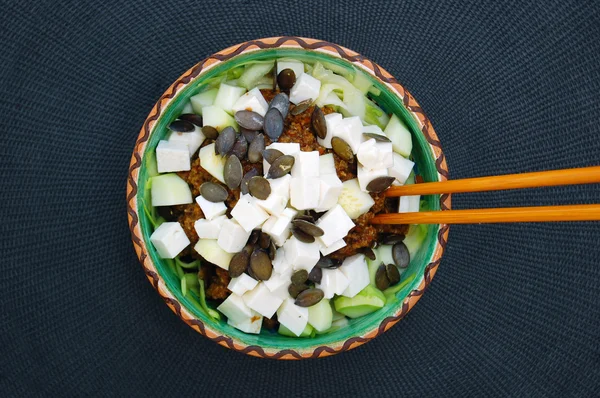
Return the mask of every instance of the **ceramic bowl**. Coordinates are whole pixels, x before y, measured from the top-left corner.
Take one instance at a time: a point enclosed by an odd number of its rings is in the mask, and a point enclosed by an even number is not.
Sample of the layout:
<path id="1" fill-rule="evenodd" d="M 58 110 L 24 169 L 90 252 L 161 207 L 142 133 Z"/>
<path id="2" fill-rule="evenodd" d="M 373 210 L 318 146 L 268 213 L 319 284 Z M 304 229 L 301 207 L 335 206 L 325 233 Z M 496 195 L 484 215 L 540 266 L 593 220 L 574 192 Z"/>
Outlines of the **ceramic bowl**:
<path id="1" fill-rule="evenodd" d="M 447 241 L 448 225 L 429 225 L 425 242 L 402 277 L 402 287 L 384 308 L 366 316 L 351 320 L 349 326 L 335 332 L 310 338 L 292 338 L 265 331 L 258 335 L 246 334 L 230 326 L 223 320 L 216 322 L 199 310 L 181 293 L 179 280 L 172 270 L 157 255 L 149 240 L 149 221 L 144 212 L 141 203 L 146 181 L 145 154 L 153 150 L 167 132 L 167 127 L 181 111 L 186 101 L 200 90 L 203 82 L 220 73 L 248 61 L 284 56 L 295 57 L 307 60 L 328 62 L 342 68 L 357 68 L 366 72 L 381 93 L 375 100 L 390 113 L 395 113 L 407 124 L 413 137 L 413 155 L 419 175 L 426 181 L 442 181 L 448 178 L 447 164 L 439 141 L 430 122 L 416 101 L 394 77 L 378 65 L 355 52 L 333 43 L 313 39 L 294 37 L 274 37 L 241 43 L 211 55 L 187 71 L 172 84 L 153 107 L 144 123 L 133 151 L 127 183 L 128 221 L 135 250 L 150 282 L 167 304 L 184 322 L 207 338 L 225 347 L 258 357 L 281 359 L 296 359 L 324 357 L 352 349 L 382 334 L 406 315 L 423 294 L 436 272 Z M 431 210 L 446 210 L 450 208 L 450 195 L 433 195 L 425 197 Z"/>

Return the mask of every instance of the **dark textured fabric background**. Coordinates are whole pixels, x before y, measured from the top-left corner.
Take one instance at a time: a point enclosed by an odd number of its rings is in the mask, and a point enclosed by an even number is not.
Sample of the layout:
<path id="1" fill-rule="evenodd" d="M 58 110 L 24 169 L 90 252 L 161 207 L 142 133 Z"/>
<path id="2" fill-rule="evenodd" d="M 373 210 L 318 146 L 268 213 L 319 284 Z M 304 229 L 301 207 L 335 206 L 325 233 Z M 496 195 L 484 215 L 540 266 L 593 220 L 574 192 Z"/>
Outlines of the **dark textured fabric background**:
<path id="1" fill-rule="evenodd" d="M 0 396 L 207 396 L 254 394 L 283 397 L 332 396 L 588 397 L 600 395 L 600 223 L 452 226 L 448 249 L 431 287 L 409 315 L 385 335 L 353 351 L 318 361 L 284 362 L 254 359 L 228 350 L 208 341 L 181 322 L 165 305 L 147 281 L 133 251 L 126 220 L 125 184 L 131 151 L 143 121 L 158 97 L 180 74 L 212 52 L 248 39 L 285 34 L 325 39 L 356 50 L 388 69 L 412 92 L 428 114 L 443 144 L 453 178 L 600 164 L 600 5 L 593 1 L 496 2 L 462 1 L 353 1 L 344 6 L 324 0 L 288 3 L 264 1 L 14 1 L 0 0 L 0 187 L 1 191 L 0 358 Z M 454 208 L 600 202 L 600 186 L 589 186 L 454 196 Z"/>

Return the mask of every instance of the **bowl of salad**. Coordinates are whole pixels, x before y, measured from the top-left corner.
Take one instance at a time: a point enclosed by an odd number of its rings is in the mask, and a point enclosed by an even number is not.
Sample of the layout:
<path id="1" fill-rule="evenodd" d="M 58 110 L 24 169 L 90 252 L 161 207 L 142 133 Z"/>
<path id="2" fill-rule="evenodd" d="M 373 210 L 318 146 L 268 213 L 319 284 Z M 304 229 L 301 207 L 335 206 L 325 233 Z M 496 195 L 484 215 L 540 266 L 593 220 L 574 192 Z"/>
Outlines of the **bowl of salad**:
<path id="1" fill-rule="evenodd" d="M 175 313 L 191 327 L 222 346 L 254 356 L 279 359 L 298 359 L 328 356 L 359 346 L 383 333 L 405 316 L 424 292 L 437 270 L 448 238 L 448 225 L 376 225 L 369 222 L 376 214 L 450 209 L 450 195 L 439 195 L 386 198 L 384 192 L 391 186 L 448 179 L 447 163 L 433 127 L 413 97 L 387 71 L 357 53 L 333 43 L 300 37 L 275 37 L 241 43 L 209 56 L 179 77 L 153 107 L 140 132 L 131 161 L 127 185 L 128 221 L 135 250 L 150 282 Z"/>

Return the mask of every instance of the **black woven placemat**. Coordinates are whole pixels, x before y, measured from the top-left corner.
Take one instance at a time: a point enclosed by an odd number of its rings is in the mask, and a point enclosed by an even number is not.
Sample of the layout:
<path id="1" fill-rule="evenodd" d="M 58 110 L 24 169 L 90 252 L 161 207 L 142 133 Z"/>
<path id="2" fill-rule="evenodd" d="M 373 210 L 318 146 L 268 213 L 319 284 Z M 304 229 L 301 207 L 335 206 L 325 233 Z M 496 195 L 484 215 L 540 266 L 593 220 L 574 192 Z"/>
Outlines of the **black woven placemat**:
<path id="1" fill-rule="evenodd" d="M 221 348 L 187 327 L 164 305 L 145 277 L 132 249 L 125 213 L 125 183 L 130 155 L 139 129 L 155 100 L 180 74 L 208 54 L 244 40 L 284 34 L 313 37 L 335 42 L 360 52 L 389 70 L 412 92 L 428 114 L 444 146 L 452 178 L 599 164 L 600 146 L 600 8 L 595 1 L 493 2 L 353 1 L 340 8 L 338 2 L 194 1 L 43 1 L 0 1 L 0 124 L 1 260 L 0 291 L 0 396 L 237 396 L 256 393 L 280 397 L 349 396 L 598 396 L 600 392 L 600 223 L 457 226 L 450 228 L 449 246 L 432 286 L 408 317 L 375 341 L 342 355 L 317 361 L 287 362 L 258 360 Z M 455 208 L 600 202 L 600 187 L 588 186 L 454 196 Z"/>

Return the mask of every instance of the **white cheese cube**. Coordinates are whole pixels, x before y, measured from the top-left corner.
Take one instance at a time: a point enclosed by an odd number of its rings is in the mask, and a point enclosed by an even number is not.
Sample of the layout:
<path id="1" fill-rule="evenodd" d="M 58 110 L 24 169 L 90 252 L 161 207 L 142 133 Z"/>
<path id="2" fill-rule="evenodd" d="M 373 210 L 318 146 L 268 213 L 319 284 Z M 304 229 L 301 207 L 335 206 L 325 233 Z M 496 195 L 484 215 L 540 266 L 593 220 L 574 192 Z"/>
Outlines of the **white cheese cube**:
<path id="1" fill-rule="evenodd" d="M 332 138 L 337 125 L 337 124 L 343 120 L 343 116 L 339 113 L 333 113 L 325 115 L 325 117 L 327 132 L 325 139 L 317 138 L 317 141 L 320 145 L 330 149 L 332 148 L 331 141 Z"/>
<path id="2" fill-rule="evenodd" d="M 194 155 L 204 141 L 205 137 L 201 130 L 201 128 L 197 126 L 193 126 L 195 127 L 194 131 L 185 133 L 179 132 L 171 132 L 167 142 L 177 142 L 187 144 L 190 158 Z"/>
<path id="3" fill-rule="evenodd" d="M 254 289 L 258 283 L 258 282 L 247 274 L 243 273 L 238 277 L 232 278 L 229 283 L 227 287 L 231 292 L 239 296 L 241 296 L 248 291 Z"/>
<path id="4" fill-rule="evenodd" d="M 392 167 L 394 163 L 392 144 L 391 142 L 378 142 L 374 139 L 370 139 L 360 144 L 357 154 L 357 158 L 362 165 L 364 167 L 370 170 Z"/>
<path id="5" fill-rule="evenodd" d="M 220 131 L 229 126 L 236 128 L 237 124 L 232 116 L 218 106 L 214 105 L 211 105 L 203 108 L 202 107 L 203 123 L 204 126 L 211 126 Z"/>
<path id="6" fill-rule="evenodd" d="M 360 145 L 363 141 L 363 137 L 362 132 L 363 126 L 359 116 L 355 116 L 351 117 L 345 118 L 335 125 L 333 132 L 333 137 L 338 137 L 344 140 L 351 147 L 354 154 L 356 154 Z"/>
<path id="7" fill-rule="evenodd" d="M 341 294 L 348 286 L 349 282 L 345 275 L 339 269 L 322 269 L 322 276 L 321 283 L 315 286 L 320 289 L 324 292 L 324 298 L 330 299 L 336 294 Z"/>
<path id="8" fill-rule="evenodd" d="M 343 185 L 341 181 L 336 174 L 326 174 L 319 177 L 320 182 L 320 186 L 319 191 L 320 193 L 318 206 L 316 207 L 316 211 L 320 212 L 329 210 L 335 206 L 338 202 L 338 198 L 342 191 Z"/>
<path id="9" fill-rule="evenodd" d="M 298 152 L 300 152 L 300 147 L 299 143 L 282 143 L 276 142 L 266 146 L 265 150 L 266 149 L 277 149 L 285 155 L 289 155 L 294 156 Z M 265 176 L 266 176 L 271 165 L 263 158 L 263 171 Z"/>
<path id="10" fill-rule="evenodd" d="M 291 218 L 280 215 L 281 216 L 272 216 L 264 223 L 262 227 L 262 231 L 268 234 L 277 246 L 282 246 L 288 238 L 290 236 Z"/>
<path id="11" fill-rule="evenodd" d="M 290 274 L 293 269 L 292 264 L 286 259 L 284 248 L 280 246 L 276 251 L 275 257 L 272 262 L 273 268 L 274 271 L 279 274 Z"/>
<path id="12" fill-rule="evenodd" d="M 237 329 L 246 333 L 253 334 L 260 334 L 262 325 L 263 317 L 255 311 L 252 311 L 252 316 L 247 318 L 240 322 L 233 322 L 228 318 L 227 324 Z"/>
<path id="13" fill-rule="evenodd" d="M 270 292 L 274 293 L 278 293 L 282 289 L 287 289 L 291 282 L 290 280 L 292 271 L 289 270 L 282 274 L 274 272 L 272 273 L 271 277 L 267 280 L 263 282 Z"/>
<path id="14" fill-rule="evenodd" d="M 231 216 L 249 233 L 256 228 L 263 224 L 270 216 L 261 208 L 256 205 L 253 197 L 247 194 L 241 196 L 234 207 L 231 211 Z"/>
<path id="15" fill-rule="evenodd" d="M 297 336 L 301 334 L 308 322 L 308 308 L 297 306 L 292 298 L 287 298 L 280 307 L 277 312 L 279 322 Z"/>
<path id="16" fill-rule="evenodd" d="M 368 285 L 370 281 L 368 268 L 365 256 L 361 254 L 357 254 L 346 258 L 339 269 L 346 277 L 348 279 L 349 283 L 346 289 L 340 294 L 352 298 Z"/>
<path id="17" fill-rule="evenodd" d="M 301 76 L 304 72 L 304 64 L 300 61 L 295 60 L 292 60 L 288 61 L 277 61 L 277 74 L 279 75 L 280 72 L 285 69 L 291 69 L 294 71 L 296 79 Z"/>
<path id="18" fill-rule="evenodd" d="M 251 310 L 245 303 L 241 296 L 235 294 L 231 294 L 224 302 L 217 307 L 217 310 L 224 314 L 227 318 L 232 320 L 232 322 L 240 322 L 247 318 L 252 316 Z"/>
<path id="19" fill-rule="evenodd" d="M 170 142 L 162 139 L 156 147 L 156 157 L 158 172 L 160 173 L 182 171 L 186 171 L 191 169 L 190 159 L 188 145 L 182 142 Z"/>
<path id="20" fill-rule="evenodd" d="M 291 264 L 294 270 L 306 269 L 309 273 L 320 258 L 319 244 L 317 241 L 310 243 L 303 243 L 293 236 L 284 243 L 284 250 L 287 261 Z"/>
<path id="21" fill-rule="evenodd" d="M 380 177 L 384 176 L 388 176 L 388 172 L 387 168 L 380 169 L 370 170 L 364 167 L 360 163 L 357 166 L 357 174 L 359 185 L 361 190 L 367 192 L 367 185 L 373 180 Z"/>
<path id="22" fill-rule="evenodd" d="M 273 179 L 268 179 L 271 189 L 271 194 L 277 195 L 286 198 L 286 200 L 289 200 L 290 194 L 290 182 L 292 177 L 289 173 L 284 176 L 279 178 Z"/>
<path id="23" fill-rule="evenodd" d="M 334 158 L 332 153 L 328 153 L 319 157 L 319 175 L 321 176 L 329 174 L 336 174 L 336 171 Z"/>
<path id="24" fill-rule="evenodd" d="M 290 102 L 297 104 L 301 102 L 309 99 L 313 101 L 319 96 L 319 92 L 321 87 L 321 82 L 317 79 L 313 77 L 306 73 L 304 73 L 298 77 L 297 76 L 296 82 L 290 91 Z"/>
<path id="25" fill-rule="evenodd" d="M 240 97 L 246 92 L 246 88 L 234 86 L 223 83 L 221 83 L 218 90 L 214 103 L 214 105 L 220 108 L 226 112 L 231 114 L 233 111 L 233 106 Z"/>
<path id="26" fill-rule="evenodd" d="M 375 125 L 366 125 L 368 126 L 363 126 L 362 132 L 365 133 L 372 133 L 385 136 L 385 134 L 381 128 L 379 126 Z"/>
<path id="27" fill-rule="evenodd" d="M 420 204 L 420 195 L 416 195 L 412 196 L 401 196 L 399 202 L 399 207 L 398 212 L 401 213 L 415 212 L 419 212 Z"/>
<path id="28" fill-rule="evenodd" d="M 314 209 L 318 206 L 320 195 L 320 181 L 318 177 L 292 177 L 290 184 L 290 201 L 292 206 L 298 210 Z"/>
<path id="29" fill-rule="evenodd" d="M 301 151 L 294 154 L 295 160 L 294 165 L 292 168 L 291 173 L 292 177 L 319 177 L 319 167 L 320 163 L 319 158 L 319 151 L 313 151 L 307 152 Z"/>
<path id="30" fill-rule="evenodd" d="M 239 111 L 246 110 L 253 111 L 264 117 L 268 109 L 268 104 L 259 89 L 256 87 L 244 94 L 233 104 L 232 109 L 234 114 Z"/>
<path id="31" fill-rule="evenodd" d="M 193 109 L 194 113 L 202 115 L 202 108 L 213 105 L 215 99 L 219 89 L 215 88 L 200 93 L 194 96 L 190 97 L 190 103 Z"/>
<path id="32" fill-rule="evenodd" d="M 392 185 L 403 185 L 406 181 L 411 173 L 415 163 L 411 161 L 394 152 L 393 155 L 393 166 L 388 169 L 389 176 L 396 178 L 396 179 Z"/>
<path id="33" fill-rule="evenodd" d="M 324 257 L 346 246 L 347 245 L 344 239 L 341 239 L 326 247 L 321 245 L 320 250 Z"/>
<path id="34" fill-rule="evenodd" d="M 202 210 L 204 216 L 207 220 L 211 220 L 217 217 L 226 214 L 227 208 L 224 202 L 211 202 L 205 199 L 200 195 L 195 200 Z"/>
<path id="35" fill-rule="evenodd" d="M 295 217 L 298 213 L 298 211 L 290 207 L 288 207 L 282 212 L 281 216 L 283 216 L 287 217 L 291 219 Z"/>
<path id="36" fill-rule="evenodd" d="M 227 218 L 225 215 L 221 215 L 210 220 L 204 219 L 200 219 L 195 222 L 194 227 L 197 234 L 200 239 L 218 239 L 219 234 L 223 223 Z"/>
<path id="37" fill-rule="evenodd" d="M 227 253 L 236 253 L 241 251 L 249 239 L 251 231 L 249 233 L 233 219 L 226 219 L 223 223 L 217 242 L 220 247 Z"/>
<path id="38" fill-rule="evenodd" d="M 285 209 L 289 199 L 285 197 L 275 194 L 272 191 L 268 198 L 264 200 L 255 199 L 255 203 L 261 208 L 267 212 L 272 215 L 278 215 Z"/>
<path id="39" fill-rule="evenodd" d="M 275 313 L 284 300 L 270 292 L 268 288 L 263 283 L 259 283 L 253 290 L 247 292 L 242 296 L 246 305 L 253 310 L 270 319 Z"/>
<path id="40" fill-rule="evenodd" d="M 190 242 L 179 222 L 164 222 L 152 233 L 150 240 L 154 246 L 158 254 L 162 258 L 166 258 L 171 259 L 175 257 L 190 244 Z"/>
<path id="41" fill-rule="evenodd" d="M 324 232 L 322 236 L 318 238 L 322 243 L 323 246 L 327 247 L 344 238 L 355 225 L 340 204 L 327 211 L 327 212 L 317 220 L 316 225 L 321 228 Z"/>

